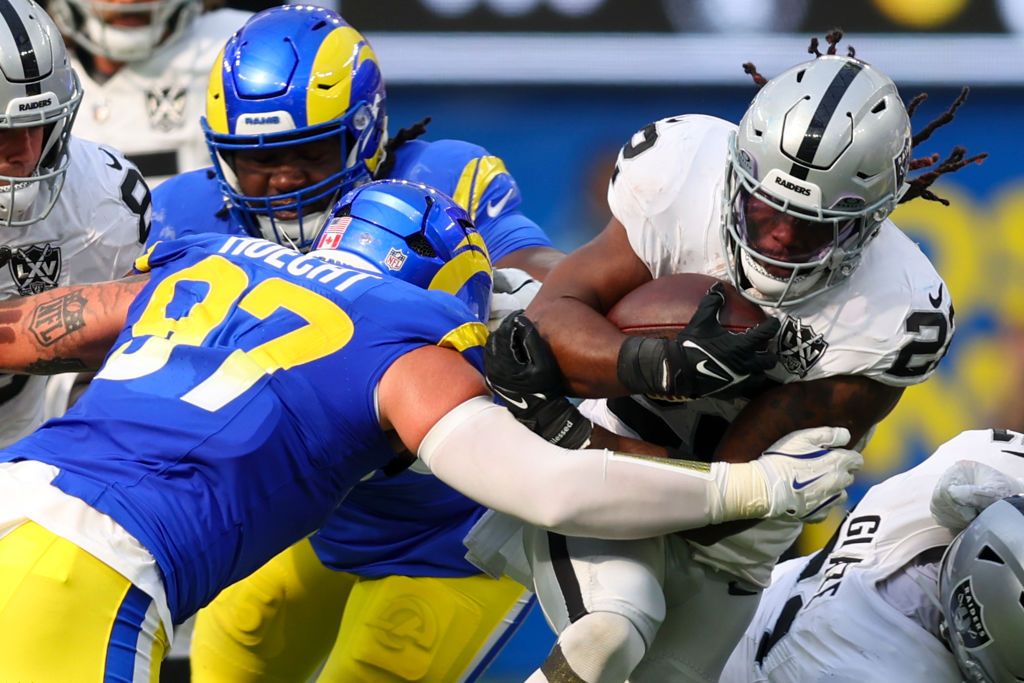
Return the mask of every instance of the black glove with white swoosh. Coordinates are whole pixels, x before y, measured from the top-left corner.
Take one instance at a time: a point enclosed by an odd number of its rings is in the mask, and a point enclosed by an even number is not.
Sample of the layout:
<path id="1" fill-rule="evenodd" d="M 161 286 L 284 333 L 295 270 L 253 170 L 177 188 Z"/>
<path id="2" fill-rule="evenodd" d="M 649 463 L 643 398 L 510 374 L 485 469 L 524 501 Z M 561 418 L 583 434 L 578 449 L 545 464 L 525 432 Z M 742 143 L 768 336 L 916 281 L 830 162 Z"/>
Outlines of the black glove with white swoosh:
<path id="1" fill-rule="evenodd" d="M 549 442 L 568 449 L 584 448 L 589 442 L 593 426 L 562 393 L 562 376 L 552 352 L 533 324 L 520 310 L 509 315 L 488 337 L 484 359 L 487 382 L 495 394 L 520 422 Z"/>
<path id="2" fill-rule="evenodd" d="M 712 395 L 738 384 L 753 375 L 760 375 L 775 365 L 778 359 L 774 353 L 763 350 L 779 330 L 779 321 L 772 316 L 744 333 L 733 333 L 722 327 L 718 320 L 718 312 L 726 300 L 721 284 L 714 284 L 702 299 L 690 323 L 673 340 L 630 336 L 623 344 L 618 355 L 617 375 L 620 381 L 632 393 L 694 398 Z"/>

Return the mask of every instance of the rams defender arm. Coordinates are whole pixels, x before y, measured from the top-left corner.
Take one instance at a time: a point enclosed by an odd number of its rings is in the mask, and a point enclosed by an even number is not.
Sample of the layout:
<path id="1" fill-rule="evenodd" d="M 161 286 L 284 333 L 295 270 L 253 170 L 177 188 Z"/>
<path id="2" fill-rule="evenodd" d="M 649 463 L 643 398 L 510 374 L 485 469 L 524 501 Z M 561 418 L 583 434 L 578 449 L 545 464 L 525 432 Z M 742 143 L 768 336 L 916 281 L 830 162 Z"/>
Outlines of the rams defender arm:
<path id="1" fill-rule="evenodd" d="M 849 436 L 845 429 L 824 429 L 775 445 L 780 454 L 766 455 L 752 463 L 696 463 L 645 458 L 596 449 L 569 450 L 553 446 L 518 423 L 507 410 L 492 403 L 482 376 L 456 351 L 428 345 L 403 355 L 388 368 L 378 386 L 381 425 L 394 430 L 411 452 L 416 452 L 441 480 L 483 505 L 564 534 L 610 538 L 642 538 L 737 518 L 800 517 L 841 496 L 842 488 L 851 483 L 861 460 L 859 453 L 838 448 Z M 792 454 L 803 455 L 816 449 L 822 457 L 788 457 Z M 793 489 L 791 481 L 813 482 Z"/>
<path id="2" fill-rule="evenodd" d="M 148 275 L 137 275 L 120 280 L 94 284 L 57 288 L 32 296 L 15 298 L 0 302 L 0 372 L 24 374 L 52 374 L 97 370 L 125 324 L 129 306 L 148 279 Z"/>

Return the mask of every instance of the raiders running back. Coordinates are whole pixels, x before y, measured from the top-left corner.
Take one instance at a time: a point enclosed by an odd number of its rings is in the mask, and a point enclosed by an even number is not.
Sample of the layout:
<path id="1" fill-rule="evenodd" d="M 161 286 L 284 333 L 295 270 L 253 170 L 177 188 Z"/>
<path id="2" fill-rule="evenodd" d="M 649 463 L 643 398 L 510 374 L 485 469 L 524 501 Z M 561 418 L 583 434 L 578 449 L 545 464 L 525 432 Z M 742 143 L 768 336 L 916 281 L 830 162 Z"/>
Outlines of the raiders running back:
<path id="1" fill-rule="evenodd" d="M 629 676 L 632 681 L 660 681 L 676 675 L 683 680 L 715 680 L 732 646 L 755 611 L 760 589 L 768 584 L 773 565 L 799 534 L 802 524 L 791 521 L 766 521 L 707 546 L 675 536 L 626 543 L 563 538 L 526 528 L 520 540 L 518 526 L 493 514 L 478 524 L 466 541 L 472 559 L 490 572 L 504 572 L 532 582 L 547 616 L 560 633 L 583 614 L 610 613 L 625 616 L 643 639 L 644 657 Z M 810 298 L 780 307 L 761 306 L 782 324 L 772 346 L 781 361 L 767 375 L 771 383 L 783 384 L 846 375 L 860 375 L 892 387 L 905 387 L 928 379 L 945 353 L 953 332 L 953 310 L 946 286 L 919 248 L 887 220 L 862 252 L 859 266 L 837 285 Z M 654 277 L 691 271 L 729 280 L 722 215 L 729 168 L 729 144 L 736 125 L 710 116 L 688 115 L 659 120 L 636 133 L 620 152 L 608 191 L 610 210 L 623 227 L 632 248 Z M 644 396 L 584 401 L 580 410 L 600 426 L 708 460 L 728 428 L 750 398 L 704 398 L 679 402 L 658 401 Z"/>
<path id="2" fill-rule="evenodd" d="M 839 375 L 862 375 L 887 385 L 908 386 L 927 380 L 946 351 L 954 329 L 952 304 L 944 282 L 917 246 L 888 219 L 867 247 L 859 267 L 840 285 L 797 305 L 764 310 L 782 323 L 775 343 L 780 362 L 767 376 L 783 384 Z M 664 119 L 642 129 L 620 153 L 608 196 L 612 212 L 625 228 L 631 245 L 656 278 L 670 273 L 697 272 L 728 279 L 720 236 L 722 184 L 725 180 L 728 139 L 735 125 L 713 117 L 690 115 Z M 624 434 L 650 438 L 651 423 L 668 425 L 677 442 L 666 445 L 709 458 L 716 440 L 707 436 L 722 432 L 749 400 L 700 399 L 676 404 L 637 397 L 584 403 L 584 412 L 598 423 Z M 765 586 L 774 560 L 794 539 L 801 525 L 781 521 L 758 525 L 757 543 L 745 543 L 743 533 L 711 546 L 693 545 L 696 560 Z"/>

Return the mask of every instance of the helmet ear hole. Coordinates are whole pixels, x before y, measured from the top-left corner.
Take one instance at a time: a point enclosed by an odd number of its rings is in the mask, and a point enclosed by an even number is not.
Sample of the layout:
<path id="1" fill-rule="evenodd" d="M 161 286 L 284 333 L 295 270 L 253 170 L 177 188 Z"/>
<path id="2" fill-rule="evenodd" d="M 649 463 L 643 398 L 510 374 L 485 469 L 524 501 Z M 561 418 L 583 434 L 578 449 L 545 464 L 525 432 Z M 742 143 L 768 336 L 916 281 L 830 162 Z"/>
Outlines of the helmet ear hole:
<path id="1" fill-rule="evenodd" d="M 989 546 L 985 545 L 978 554 L 977 557 L 979 560 L 996 563 L 997 564 L 1005 564 L 1001 557 Z"/>
<path id="2" fill-rule="evenodd" d="M 424 235 L 420 234 L 414 234 L 406 237 L 406 242 L 415 253 L 426 258 L 436 258 L 438 255 L 435 249 Z"/>

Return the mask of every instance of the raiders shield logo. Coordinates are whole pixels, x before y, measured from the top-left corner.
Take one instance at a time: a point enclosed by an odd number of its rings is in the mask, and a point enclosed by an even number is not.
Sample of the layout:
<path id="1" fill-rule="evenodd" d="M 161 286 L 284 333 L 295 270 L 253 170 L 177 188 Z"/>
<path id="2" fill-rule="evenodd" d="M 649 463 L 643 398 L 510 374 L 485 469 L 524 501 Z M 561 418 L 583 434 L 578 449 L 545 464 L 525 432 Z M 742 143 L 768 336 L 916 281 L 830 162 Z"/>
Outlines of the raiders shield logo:
<path id="1" fill-rule="evenodd" d="M 187 92 L 185 86 L 173 85 L 167 86 L 159 86 L 146 92 L 147 112 L 151 127 L 164 133 L 183 126 Z"/>
<path id="2" fill-rule="evenodd" d="M 779 337 L 779 349 L 778 353 L 780 361 L 789 373 L 804 377 L 807 373 L 818 361 L 824 353 L 828 346 L 827 342 L 809 326 L 805 326 L 797 319 L 789 315 L 783 324 Z"/>
<path id="3" fill-rule="evenodd" d="M 973 588 L 968 578 L 956 586 L 950 598 L 952 618 L 954 622 L 952 625 L 960 635 L 965 646 L 969 649 L 974 649 L 985 645 L 991 640 L 984 622 L 982 607 L 973 596 Z"/>
<path id="4" fill-rule="evenodd" d="M 27 295 L 36 294 L 58 286 L 62 264 L 60 247 L 49 244 L 44 244 L 15 249 L 11 253 L 8 265 L 13 279 L 21 295 Z"/>

